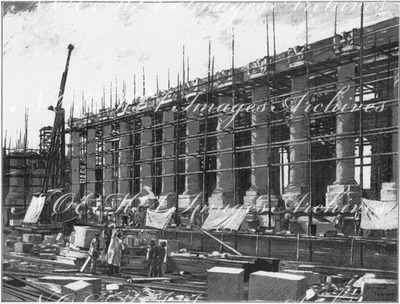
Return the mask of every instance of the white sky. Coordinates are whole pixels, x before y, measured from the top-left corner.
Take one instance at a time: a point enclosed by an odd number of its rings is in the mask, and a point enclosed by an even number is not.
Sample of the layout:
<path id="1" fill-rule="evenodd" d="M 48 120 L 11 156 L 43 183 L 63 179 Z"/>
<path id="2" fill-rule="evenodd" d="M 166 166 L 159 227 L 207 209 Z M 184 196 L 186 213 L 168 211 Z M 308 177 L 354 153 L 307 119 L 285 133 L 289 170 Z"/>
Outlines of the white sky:
<path id="1" fill-rule="evenodd" d="M 53 124 L 54 113 L 47 110 L 48 105 L 55 105 L 67 55 L 67 47 L 70 42 L 75 46 L 71 59 L 64 100 L 67 116 L 75 93 L 75 115 L 79 116 L 83 91 L 89 105 L 92 98 L 99 109 L 104 84 L 106 88 L 106 105 L 109 106 L 110 82 L 113 82 L 113 104 L 115 100 L 115 80 L 117 75 L 118 93 L 122 98 L 122 80 L 126 82 L 128 96 L 133 96 L 133 78 L 136 73 L 136 94 L 142 95 L 142 69 L 145 65 L 147 95 L 156 90 L 156 74 L 159 78 L 159 87 L 163 90 L 167 88 L 168 67 L 171 72 L 171 85 L 175 87 L 178 72 L 182 80 L 182 46 L 185 45 L 185 55 L 190 57 L 190 79 L 207 76 L 208 52 L 208 38 L 212 43 L 212 53 L 215 57 L 215 71 L 231 68 L 231 35 L 233 26 L 235 34 L 235 66 L 242 66 L 266 55 L 266 38 L 265 15 L 269 13 L 270 25 L 270 51 L 272 55 L 272 4 L 264 2 L 250 3 L 225 3 L 221 2 L 207 3 L 184 2 L 178 3 L 155 3 L 113 2 L 109 3 L 57 2 L 37 2 L 34 8 L 21 10 L 21 6 L 3 2 L 3 8 L 8 8 L 3 17 L 3 99 L 3 137 L 6 129 L 8 138 L 12 136 L 12 147 L 17 138 L 17 131 L 24 129 L 24 108 L 29 107 L 29 147 L 36 148 L 39 142 L 39 128 Z M 305 44 L 305 2 L 275 3 L 276 37 L 276 49 L 279 54 L 292 46 Z M 337 2 L 314 2 L 308 4 L 309 36 L 310 43 L 332 36 L 334 31 L 334 9 Z M 364 7 L 364 26 L 400 15 L 398 4 L 385 2 L 369 2 Z M 339 2 L 338 7 L 338 32 L 360 27 L 360 2 Z"/>

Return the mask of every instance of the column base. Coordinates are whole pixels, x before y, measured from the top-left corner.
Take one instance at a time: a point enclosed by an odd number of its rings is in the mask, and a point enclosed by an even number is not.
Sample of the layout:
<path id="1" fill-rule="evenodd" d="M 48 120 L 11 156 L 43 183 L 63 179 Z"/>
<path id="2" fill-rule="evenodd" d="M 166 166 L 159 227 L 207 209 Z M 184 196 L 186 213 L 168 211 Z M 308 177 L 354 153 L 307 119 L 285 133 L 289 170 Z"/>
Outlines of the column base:
<path id="1" fill-rule="evenodd" d="M 161 194 L 159 197 L 159 201 L 160 203 L 158 209 L 161 210 L 169 209 L 175 207 L 176 207 L 177 201 L 177 194 L 175 193 L 168 193 L 166 194 Z"/>
<path id="2" fill-rule="evenodd" d="M 390 202 L 397 201 L 398 195 L 398 191 L 397 186 L 395 182 L 385 182 L 387 183 L 382 183 L 382 187 L 380 193 L 381 201 L 385 201 Z"/>
<path id="3" fill-rule="evenodd" d="M 341 207 L 347 205 L 355 205 L 361 203 L 361 195 L 359 186 L 355 184 L 351 185 L 331 185 L 327 187 L 326 200 L 326 206 L 336 206 Z"/>
<path id="4" fill-rule="evenodd" d="M 216 207 L 227 206 L 235 206 L 235 204 L 233 196 L 233 192 L 224 192 L 221 190 L 217 190 L 216 192 L 215 190 L 209 198 L 208 201 L 210 207 L 212 206 L 218 208 Z"/>
<path id="5" fill-rule="evenodd" d="M 292 186 L 285 189 L 285 193 L 281 196 L 284 202 L 284 206 L 287 208 L 292 207 L 303 208 L 307 207 L 310 203 L 309 189 L 308 187 L 296 186 Z"/>
<path id="6" fill-rule="evenodd" d="M 257 200 L 260 196 L 261 195 L 266 193 L 266 190 L 264 189 L 260 190 L 252 188 L 250 188 L 250 189 L 246 191 L 246 193 L 244 197 L 244 206 L 255 206 Z"/>
<path id="7" fill-rule="evenodd" d="M 197 206 L 202 204 L 203 200 L 203 199 L 202 195 L 198 195 L 201 193 L 197 193 L 195 194 L 183 194 L 178 196 L 178 211 L 183 212 L 181 211 L 189 210 L 193 210 Z M 196 198 L 197 196 L 197 200 Z"/>

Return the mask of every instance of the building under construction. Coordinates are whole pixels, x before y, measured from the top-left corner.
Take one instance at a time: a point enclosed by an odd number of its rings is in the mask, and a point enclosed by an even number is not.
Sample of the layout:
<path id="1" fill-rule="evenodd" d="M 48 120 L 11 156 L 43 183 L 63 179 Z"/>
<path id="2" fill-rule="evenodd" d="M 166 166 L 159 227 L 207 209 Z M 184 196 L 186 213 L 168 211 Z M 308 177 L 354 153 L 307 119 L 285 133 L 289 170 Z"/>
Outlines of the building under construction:
<path id="1" fill-rule="evenodd" d="M 362 36 L 358 28 L 306 46 L 297 46 L 283 53 L 258 59 L 243 67 L 209 73 L 208 78 L 184 82 L 179 86 L 151 97 L 122 102 L 114 107 L 101 109 L 98 113 L 86 113 L 83 117 L 70 119 L 69 171 L 71 192 L 79 199 L 93 192 L 103 199 L 112 194 L 145 196 L 146 185 L 158 197 L 164 197 L 168 208 L 176 205 L 183 210 L 195 200 L 214 206 L 252 204 L 275 207 L 285 202 L 327 206 L 335 202 L 340 206 L 360 204 L 362 198 L 385 201 L 396 200 L 398 115 L 398 19 L 392 19 L 365 28 Z"/>

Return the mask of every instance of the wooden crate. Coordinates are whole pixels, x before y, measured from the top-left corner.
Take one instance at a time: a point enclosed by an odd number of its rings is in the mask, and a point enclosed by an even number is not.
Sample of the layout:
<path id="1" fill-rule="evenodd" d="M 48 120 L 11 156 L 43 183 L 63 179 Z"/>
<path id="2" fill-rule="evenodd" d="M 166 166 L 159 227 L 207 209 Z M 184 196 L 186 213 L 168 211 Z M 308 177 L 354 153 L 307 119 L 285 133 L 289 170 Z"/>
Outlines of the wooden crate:
<path id="1" fill-rule="evenodd" d="M 33 250 L 34 244 L 30 243 L 26 243 L 22 242 L 23 243 L 15 243 L 14 247 L 14 251 L 20 253 L 31 253 Z"/>

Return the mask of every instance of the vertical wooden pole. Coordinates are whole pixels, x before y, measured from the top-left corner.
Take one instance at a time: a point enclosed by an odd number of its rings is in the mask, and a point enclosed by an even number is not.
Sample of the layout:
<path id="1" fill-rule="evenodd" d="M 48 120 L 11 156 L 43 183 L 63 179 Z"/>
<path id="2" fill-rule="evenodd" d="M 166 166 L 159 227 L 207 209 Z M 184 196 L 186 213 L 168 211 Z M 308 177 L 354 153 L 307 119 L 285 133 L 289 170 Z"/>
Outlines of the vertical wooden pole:
<path id="1" fill-rule="evenodd" d="M 258 256 L 259 252 L 259 235 L 256 235 L 256 254 L 254 255 Z"/>
<path id="2" fill-rule="evenodd" d="M 297 236 L 296 249 L 296 260 L 299 260 L 299 251 L 300 239 L 300 235 L 298 232 Z"/>
<path id="3" fill-rule="evenodd" d="M 350 260 L 350 265 L 353 265 L 353 261 L 354 247 L 354 239 L 353 237 L 351 241 L 351 245 Z"/>
<path id="4" fill-rule="evenodd" d="M 193 230 L 191 230 L 190 235 L 190 249 L 193 250 Z"/>
<path id="5" fill-rule="evenodd" d="M 222 252 L 223 250 L 223 246 L 224 245 L 220 244 L 220 248 L 219 251 Z M 223 241 L 223 234 L 221 231 L 221 236 L 220 239 L 222 243 Z"/>

